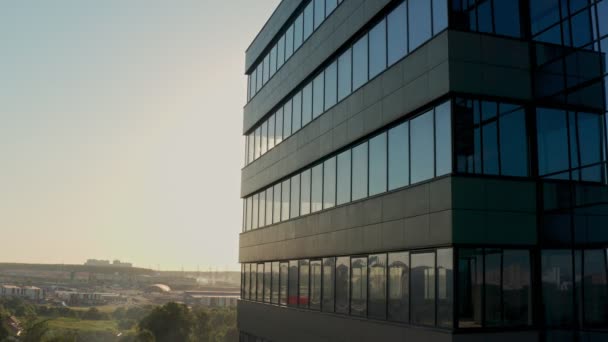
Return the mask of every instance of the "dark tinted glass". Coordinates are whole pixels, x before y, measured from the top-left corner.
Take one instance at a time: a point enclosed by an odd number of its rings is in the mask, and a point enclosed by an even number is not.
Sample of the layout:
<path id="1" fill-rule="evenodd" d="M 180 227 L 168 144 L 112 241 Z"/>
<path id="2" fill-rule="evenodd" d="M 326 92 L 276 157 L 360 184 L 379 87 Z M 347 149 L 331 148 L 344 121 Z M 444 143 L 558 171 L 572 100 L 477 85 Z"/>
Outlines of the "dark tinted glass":
<path id="1" fill-rule="evenodd" d="M 584 251 L 584 263 L 583 267 L 584 271 L 583 286 L 584 300 L 583 298 L 584 312 L 584 323 L 588 326 L 600 326 L 605 325 L 608 314 L 608 286 L 605 250 L 588 250 Z"/>
<path id="2" fill-rule="evenodd" d="M 336 265 L 335 262 L 335 258 L 324 258 L 323 261 L 323 276 L 322 307 L 323 311 L 328 312 L 334 312 L 334 295 L 335 269 Z"/>
<path id="3" fill-rule="evenodd" d="M 289 306 L 298 306 L 298 297 L 299 283 L 298 278 L 299 274 L 298 261 L 289 261 L 289 269 L 288 292 L 288 300 L 287 302 Z"/>
<path id="4" fill-rule="evenodd" d="M 352 149 L 352 200 L 358 200 L 368 196 L 368 143 L 364 143 Z"/>
<path id="5" fill-rule="evenodd" d="M 337 158 L 333 157 L 328 160 L 324 162 L 323 179 L 323 208 L 325 209 L 330 208 L 335 206 L 336 202 L 336 159 Z"/>
<path id="6" fill-rule="evenodd" d="M 337 101 L 337 82 L 338 82 L 337 78 L 337 74 L 338 70 L 336 61 L 326 68 L 325 73 L 325 97 L 324 106 L 325 110 L 327 110 L 335 105 Z"/>
<path id="7" fill-rule="evenodd" d="M 305 86 L 302 92 L 302 127 L 309 123 L 312 119 L 313 97 L 312 82 Z"/>
<path id="8" fill-rule="evenodd" d="M 313 112 L 312 114 L 314 119 L 324 112 L 324 99 L 325 95 L 324 84 L 324 73 L 322 72 L 314 79 L 313 84 Z"/>
<path id="9" fill-rule="evenodd" d="M 297 132 L 302 126 L 302 92 L 298 92 L 293 98 L 293 115 L 292 119 L 293 133 Z"/>
<path id="10" fill-rule="evenodd" d="M 309 273 L 310 275 L 309 260 L 299 260 L 299 279 L 298 306 L 304 308 L 308 308 L 309 304 L 310 290 L 309 285 L 310 287 L 310 280 Z"/>
<path id="11" fill-rule="evenodd" d="M 276 143 L 275 138 L 275 115 L 272 115 L 268 120 L 268 150 L 273 149 Z"/>
<path id="12" fill-rule="evenodd" d="M 277 46 L 277 69 L 282 68 L 280 67 L 284 64 L 285 58 L 285 36 L 282 36 L 279 40 Z"/>
<path id="13" fill-rule="evenodd" d="M 435 127 L 436 149 L 436 176 L 441 176 L 452 172 L 452 138 L 451 111 L 450 102 L 447 102 L 435 108 Z"/>
<path id="14" fill-rule="evenodd" d="M 326 0 L 326 17 L 327 17 L 334 11 L 338 4 L 338 0 Z"/>
<path id="15" fill-rule="evenodd" d="M 292 101 L 290 100 L 284 105 L 283 110 L 283 139 L 287 139 L 292 133 Z"/>
<path id="16" fill-rule="evenodd" d="M 528 149 L 525 116 L 525 112 L 521 108 L 506 114 L 502 114 L 506 106 L 501 104 L 500 107 L 501 112 L 500 123 L 500 147 L 501 169 L 501 174 L 507 176 L 521 176 L 523 177 L 528 175 Z"/>
<path id="17" fill-rule="evenodd" d="M 280 305 L 287 305 L 288 303 L 288 283 L 289 277 L 288 279 L 289 269 L 289 264 L 285 262 L 280 264 Z"/>
<path id="18" fill-rule="evenodd" d="M 538 108 L 537 113 L 538 158 L 540 176 L 560 172 L 569 169 L 568 154 L 568 135 L 566 119 L 566 112 L 561 110 Z"/>
<path id="19" fill-rule="evenodd" d="M 382 319 L 386 319 L 387 287 L 387 255 L 385 254 L 369 255 L 369 283 L 368 287 L 369 291 L 368 310 L 368 316 L 373 318 Z"/>
<path id="20" fill-rule="evenodd" d="M 424 325 L 435 325 L 435 253 L 411 254 L 411 322 L 415 324 Z"/>
<path id="21" fill-rule="evenodd" d="M 428 0 L 409 0 L 409 51 L 412 51 L 432 37 L 431 29 L 431 2 Z"/>
<path id="22" fill-rule="evenodd" d="M 574 322 L 573 311 L 573 290 L 572 285 L 574 280 L 573 275 L 572 251 L 568 250 L 544 250 L 542 253 L 542 294 L 543 298 L 545 323 L 549 326 L 568 326 Z"/>
<path id="23" fill-rule="evenodd" d="M 372 196 L 387 191 L 387 133 L 383 133 L 371 139 L 369 143 L 369 195 Z"/>
<path id="24" fill-rule="evenodd" d="M 447 0 L 432 0 L 433 22 L 433 33 L 436 34 L 440 32 L 448 26 L 448 4 Z"/>
<path id="25" fill-rule="evenodd" d="M 314 27 L 315 29 L 319 27 L 324 20 L 325 18 L 325 0 L 314 0 Z"/>
<path id="26" fill-rule="evenodd" d="M 294 50 L 294 40 L 293 42 L 294 36 L 294 27 L 293 25 L 288 28 L 288 29 L 285 34 L 286 39 L 285 48 L 285 58 L 286 62 L 292 55 Z"/>
<path id="27" fill-rule="evenodd" d="M 388 64 L 390 66 L 402 58 L 407 54 L 407 2 L 403 2 L 389 14 L 387 18 Z"/>
<path id="28" fill-rule="evenodd" d="M 406 122 L 388 131 L 388 188 L 391 190 L 409 185 L 409 123 Z"/>
<path id="29" fill-rule="evenodd" d="M 243 287 L 242 292 L 243 299 L 249 300 L 250 298 L 250 289 L 251 281 L 250 283 L 251 277 L 251 268 L 250 264 L 245 264 L 244 267 L 244 273 L 245 271 L 244 278 L 244 283 Z"/>
<path id="30" fill-rule="evenodd" d="M 302 45 L 303 41 L 303 14 L 300 14 L 296 19 L 294 26 L 294 51 L 296 50 Z"/>
<path id="31" fill-rule="evenodd" d="M 304 11 L 304 37 L 305 41 L 312 33 L 314 28 L 314 14 L 313 12 L 314 4 L 312 0 L 307 6 Z"/>
<path id="32" fill-rule="evenodd" d="M 350 314 L 356 316 L 366 316 L 367 314 L 367 258 L 363 257 L 364 258 L 351 258 L 351 303 Z"/>
<path id="33" fill-rule="evenodd" d="M 300 215 L 306 215 L 311 212 L 311 173 L 310 169 L 301 173 L 301 188 L 300 192 L 301 198 L 301 206 Z"/>
<path id="34" fill-rule="evenodd" d="M 387 61 L 387 47 L 386 24 L 386 20 L 383 20 L 369 31 L 369 78 L 371 79 L 386 69 Z"/>
<path id="35" fill-rule="evenodd" d="M 350 257 L 340 257 L 336 259 L 336 271 L 335 294 L 335 310 L 337 313 L 348 314 L 349 312 L 349 308 L 350 298 L 349 294 L 350 282 Z"/>
<path id="36" fill-rule="evenodd" d="M 283 107 L 281 107 L 275 114 L 275 121 L 276 119 L 275 126 L 275 145 L 279 144 L 283 139 L 283 127 L 284 129 L 283 120 Z"/>
<path id="37" fill-rule="evenodd" d="M 493 0 L 494 12 L 494 22 L 496 34 L 517 37 L 521 37 L 519 2 L 510 0 Z"/>
<path id="38" fill-rule="evenodd" d="M 458 310 L 459 328 L 477 328 L 482 326 L 482 315 L 483 275 L 483 250 L 479 249 L 459 249 L 458 267 L 459 277 L 458 289 L 459 305 Z"/>
<path id="39" fill-rule="evenodd" d="M 403 322 L 409 322 L 409 278 L 410 274 L 409 261 L 409 253 L 405 252 L 401 253 L 390 253 L 388 259 L 389 274 L 388 279 L 388 315 L 389 320 Z"/>
<path id="40" fill-rule="evenodd" d="M 355 43 L 352 49 L 353 53 L 353 90 L 356 90 L 368 81 L 368 36 L 366 35 Z"/>
<path id="41" fill-rule="evenodd" d="M 309 305 L 310 309 L 317 310 L 321 310 L 321 297 L 322 289 L 321 291 L 322 281 L 322 265 L 321 260 L 315 260 L 310 262 L 310 301 Z"/>
<path id="42" fill-rule="evenodd" d="M 311 201 L 311 211 L 316 212 L 322 210 L 323 206 L 323 164 L 319 164 L 312 169 L 312 178 Z"/>
<path id="43" fill-rule="evenodd" d="M 351 198 L 351 149 L 344 152 L 337 156 L 337 203 L 338 205 L 350 202 Z"/>
<path id="44" fill-rule="evenodd" d="M 453 292 L 453 249 L 438 249 L 437 252 L 437 325 L 449 328 L 453 326 L 453 303 L 454 299 Z"/>
<path id="45" fill-rule="evenodd" d="M 280 278 L 280 271 L 279 267 L 280 263 L 278 262 L 273 262 L 271 267 L 272 275 L 271 297 L 271 303 L 274 304 L 279 304 L 279 300 Z"/>
<path id="46" fill-rule="evenodd" d="M 502 250 L 486 249 L 485 256 L 485 279 L 485 322 L 486 326 L 498 326 L 502 324 L 501 315 L 501 274 Z"/>
<path id="47" fill-rule="evenodd" d="M 434 177 L 434 157 L 433 112 L 430 111 L 410 121 L 410 127 L 411 161 L 411 183 L 415 183 L 429 179 Z"/>
<path id="48" fill-rule="evenodd" d="M 352 88 L 352 51 L 353 50 L 349 49 L 341 55 L 338 60 L 338 101 L 340 101 L 346 97 L 351 94 Z"/>
<path id="49" fill-rule="evenodd" d="M 482 110 L 482 118 L 483 122 L 482 129 L 482 137 L 483 151 L 482 155 L 483 161 L 483 173 L 491 175 L 499 175 L 498 136 L 498 130 L 496 118 L 497 114 L 497 104 L 493 102 L 488 102 L 484 101 L 481 106 Z"/>
<path id="50" fill-rule="evenodd" d="M 519 326 L 532 325 L 531 298 L 531 282 L 530 255 L 529 251 L 517 250 L 504 250 L 502 270 L 503 278 L 502 282 L 503 298 L 503 316 L 505 325 Z"/>

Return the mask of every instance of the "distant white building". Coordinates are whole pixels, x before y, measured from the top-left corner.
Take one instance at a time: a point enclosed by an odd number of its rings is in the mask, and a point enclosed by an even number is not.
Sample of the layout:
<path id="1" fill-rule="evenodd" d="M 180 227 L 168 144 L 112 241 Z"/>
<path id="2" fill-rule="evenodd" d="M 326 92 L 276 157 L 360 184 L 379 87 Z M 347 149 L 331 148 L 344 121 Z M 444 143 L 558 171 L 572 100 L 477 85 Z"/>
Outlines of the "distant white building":
<path id="1" fill-rule="evenodd" d="M 12 285 L 2 285 L 0 288 L 0 297 L 19 297 L 28 299 L 34 301 L 41 301 L 44 297 L 44 291 L 38 287 L 30 286 L 20 287 Z"/>

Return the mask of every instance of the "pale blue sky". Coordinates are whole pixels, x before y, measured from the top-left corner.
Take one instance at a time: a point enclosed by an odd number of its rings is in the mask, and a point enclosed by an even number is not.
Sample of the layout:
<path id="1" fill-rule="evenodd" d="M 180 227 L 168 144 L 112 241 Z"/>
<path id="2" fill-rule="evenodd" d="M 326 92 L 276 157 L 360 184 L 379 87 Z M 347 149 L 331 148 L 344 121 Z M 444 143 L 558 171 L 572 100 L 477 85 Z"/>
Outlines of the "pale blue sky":
<path id="1" fill-rule="evenodd" d="M 178 268 L 237 267 L 238 235 L 241 226 L 240 169 L 243 163 L 242 108 L 245 102 L 244 52 L 280 0 L 65 0 L 43 1 L 3 1 L 0 9 L 0 262 L 82 263 L 88 258 L 120 258 L 145 267 Z"/>

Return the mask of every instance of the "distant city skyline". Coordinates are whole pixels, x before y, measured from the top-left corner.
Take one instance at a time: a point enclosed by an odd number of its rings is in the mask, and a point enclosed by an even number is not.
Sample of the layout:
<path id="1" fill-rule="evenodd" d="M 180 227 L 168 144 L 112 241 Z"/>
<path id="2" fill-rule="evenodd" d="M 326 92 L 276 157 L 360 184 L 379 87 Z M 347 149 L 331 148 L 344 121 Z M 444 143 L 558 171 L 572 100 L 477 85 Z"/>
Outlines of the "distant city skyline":
<path id="1" fill-rule="evenodd" d="M 244 157 L 241 126 L 242 108 L 246 101 L 243 47 L 248 45 L 278 4 L 280 0 L 246 1 L 167 0 L 82 2 L 71 0 L 59 0 L 51 2 L 13 2 L 0 5 L 0 38 L 3 42 L 0 85 L 0 223 L 3 232 L 0 262 L 68 264 L 82 264 L 89 259 L 121 259 L 137 266 L 176 270 L 238 269 L 238 235 L 241 227 L 240 174 Z"/>

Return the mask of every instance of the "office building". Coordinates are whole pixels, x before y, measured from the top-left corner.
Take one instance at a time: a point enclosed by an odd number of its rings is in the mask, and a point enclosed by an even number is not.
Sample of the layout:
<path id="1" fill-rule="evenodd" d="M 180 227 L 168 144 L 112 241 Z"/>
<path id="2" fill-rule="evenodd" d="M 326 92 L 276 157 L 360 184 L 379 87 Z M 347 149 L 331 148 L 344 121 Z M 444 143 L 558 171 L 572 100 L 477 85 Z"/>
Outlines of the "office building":
<path id="1" fill-rule="evenodd" d="M 242 341 L 517 341 L 521 342 L 608 341 L 608 194 L 606 160 L 606 70 L 608 46 L 608 0 L 283 0 L 246 51 L 247 103 L 244 109 L 245 165 L 242 170 L 243 228 L 239 245 L 242 268 L 242 289 L 238 307 L 238 322 Z"/>

